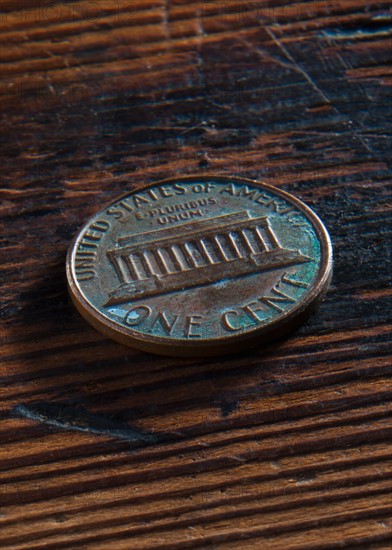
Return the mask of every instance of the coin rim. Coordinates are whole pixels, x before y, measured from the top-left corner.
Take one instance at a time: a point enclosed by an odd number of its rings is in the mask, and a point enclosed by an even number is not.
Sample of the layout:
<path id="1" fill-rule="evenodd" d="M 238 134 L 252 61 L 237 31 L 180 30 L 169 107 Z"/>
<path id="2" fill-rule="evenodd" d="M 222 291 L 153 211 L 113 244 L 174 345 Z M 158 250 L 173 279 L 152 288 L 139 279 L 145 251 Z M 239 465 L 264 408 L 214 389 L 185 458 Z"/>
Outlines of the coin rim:
<path id="1" fill-rule="evenodd" d="M 89 219 L 76 233 L 68 249 L 66 261 L 66 268 L 68 288 L 72 301 L 79 312 L 92 326 L 105 335 L 121 343 L 143 351 L 173 356 L 199 356 L 216 355 L 228 352 L 237 351 L 268 342 L 288 332 L 304 321 L 328 290 L 332 275 L 332 265 L 333 261 L 331 240 L 325 226 L 316 213 L 299 199 L 287 192 L 266 183 L 246 178 L 209 174 L 195 174 L 161 180 L 127 192 L 106 205 Z M 73 276 L 74 254 L 75 246 L 82 233 L 102 211 L 106 210 L 126 197 L 153 187 L 178 183 L 212 181 L 228 183 L 250 184 L 281 196 L 304 213 L 312 224 L 319 239 L 321 250 L 321 261 L 314 286 L 304 298 L 289 312 L 267 324 L 253 327 L 237 334 L 231 334 L 200 340 L 187 340 L 176 338 L 169 338 L 138 332 L 123 326 L 107 318 L 86 299 L 79 288 L 77 280 Z"/>

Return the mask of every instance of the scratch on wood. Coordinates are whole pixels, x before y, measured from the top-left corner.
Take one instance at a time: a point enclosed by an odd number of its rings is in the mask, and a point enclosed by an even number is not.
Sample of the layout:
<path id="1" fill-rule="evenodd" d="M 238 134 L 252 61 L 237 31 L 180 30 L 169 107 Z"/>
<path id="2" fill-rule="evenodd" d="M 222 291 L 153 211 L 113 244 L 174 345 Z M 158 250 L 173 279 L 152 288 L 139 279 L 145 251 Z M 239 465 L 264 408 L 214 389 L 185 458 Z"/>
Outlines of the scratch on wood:
<path id="1" fill-rule="evenodd" d="M 298 63 L 289 51 L 273 32 L 269 27 L 264 27 L 267 33 L 286 57 L 292 64 L 293 68 L 303 75 L 312 87 L 321 97 L 325 102 L 333 108 L 338 115 L 342 115 L 338 108 L 326 95 L 320 88 L 317 84 L 311 77 Z M 368 153 L 374 155 L 374 151 L 370 146 L 353 127 L 351 122 L 349 119 L 348 123 L 351 134 L 358 140 Z"/>
<path id="2" fill-rule="evenodd" d="M 170 20 L 170 0 L 164 0 L 163 7 L 163 21 L 164 27 L 168 41 L 172 40 L 171 39 Z"/>
<path id="3" fill-rule="evenodd" d="M 376 38 L 380 37 L 389 36 L 392 34 L 392 26 L 385 26 L 377 29 L 364 29 L 360 28 L 352 30 L 340 29 L 333 29 L 323 30 L 320 34 L 321 38 L 336 40 L 362 40 L 370 38 Z"/>
<path id="4" fill-rule="evenodd" d="M 201 89 L 206 89 L 206 80 L 205 61 L 203 51 L 203 45 L 205 32 L 203 20 L 203 15 L 200 9 L 196 9 L 196 24 L 197 34 L 199 41 L 197 50 L 197 54 L 199 65 L 199 69 L 198 74 L 199 72 L 200 85 Z"/>
<path id="5" fill-rule="evenodd" d="M 59 403 L 34 403 L 29 405 L 23 404 L 17 405 L 13 410 L 14 415 L 23 417 L 52 426 L 63 429 L 88 433 L 112 437 L 134 443 L 155 444 L 167 439 L 167 436 L 162 434 L 147 433 L 130 426 L 126 423 L 118 422 L 103 416 L 90 413 L 82 409 L 73 407 Z"/>
<path id="6" fill-rule="evenodd" d="M 266 25 L 265 29 L 267 33 L 273 41 L 282 52 L 287 59 L 292 63 L 292 67 L 303 76 L 309 83 L 312 87 L 322 98 L 327 104 L 331 104 L 330 100 L 318 86 L 317 84 L 306 71 L 302 68 L 291 54 L 270 28 L 269 29 Z"/>

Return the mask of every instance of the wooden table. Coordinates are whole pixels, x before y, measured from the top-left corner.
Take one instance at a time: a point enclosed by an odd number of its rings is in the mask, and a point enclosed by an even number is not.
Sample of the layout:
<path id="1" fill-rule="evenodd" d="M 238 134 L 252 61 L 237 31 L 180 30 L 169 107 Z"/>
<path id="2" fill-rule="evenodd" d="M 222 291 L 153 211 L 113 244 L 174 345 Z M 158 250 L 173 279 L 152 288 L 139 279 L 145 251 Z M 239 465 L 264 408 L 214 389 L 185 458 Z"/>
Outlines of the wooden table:
<path id="1" fill-rule="evenodd" d="M 287 2 L 153 0 L 74 2 L 3 0 L 1 18 L 2 173 L 3 271 L 2 387 L 3 549 L 64 549 L 281 549 L 388 548 L 392 537 L 391 460 L 391 311 L 388 185 L 391 181 L 389 148 L 391 132 L 391 20 L 388 1 L 358 0 Z M 210 360 L 169 359 L 134 351 L 103 338 L 76 313 L 67 295 L 63 261 L 71 238 L 82 222 L 105 203 L 125 191 L 162 178 L 198 172 L 228 174 L 263 180 L 292 192 L 313 207 L 328 226 L 334 243 L 335 271 L 332 288 L 323 304 L 302 328 L 278 344 L 241 355 Z"/>

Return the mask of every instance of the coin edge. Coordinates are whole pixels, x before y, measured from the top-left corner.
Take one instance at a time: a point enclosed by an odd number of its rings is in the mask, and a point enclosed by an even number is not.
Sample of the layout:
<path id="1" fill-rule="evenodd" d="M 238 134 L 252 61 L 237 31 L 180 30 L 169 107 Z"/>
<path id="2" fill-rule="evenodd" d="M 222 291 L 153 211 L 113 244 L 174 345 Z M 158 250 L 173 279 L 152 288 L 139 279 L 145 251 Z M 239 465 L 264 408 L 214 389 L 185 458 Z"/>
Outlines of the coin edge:
<path id="1" fill-rule="evenodd" d="M 205 356 L 223 354 L 227 352 L 240 351 L 246 348 L 264 344 L 276 339 L 298 326 L 305 320 L 323 298 L 328 290 L 332 276 L 333 260 L 332 244 L 328 233 L 323 223 L 317 214 L 308 206 L 299 199 L 291 194 L 265 182 L 233 176 L 225 176 L 210 174 L 184 176 L 156 181 L 139 189 L 132 190 L 105 205 L 104 209 L 108 208 L 134 193 L 153 187 L 184 182 L 214 180 L 218 182 L 228 182 L 249 184 L 269 190 L 292 203 L 302 211 L 311 222 L 319 240 L 321 249 L 321 261 L 316 279 L 317 283 L 299 304 L 294 307 L 285 317 L 276 319 L 269 324 L 258 327 L 254 327 L 241 333 L 195 341 L 189 341 L 177 338 L 170 339 L 133 331 L 122 326 L 109 319 L 87 301 L 74 279 L 72 269 L 73 252 L 79 237 L 83 230 L 91 224 L 102 208 L 92 216 L 79 228 L 71 242 L 67 252 L 66 267 L 68 289 L 73 303 L 76 308 L 86 321 L 104 335 L 130 347 L 148 352 L 171 356 Z"/>

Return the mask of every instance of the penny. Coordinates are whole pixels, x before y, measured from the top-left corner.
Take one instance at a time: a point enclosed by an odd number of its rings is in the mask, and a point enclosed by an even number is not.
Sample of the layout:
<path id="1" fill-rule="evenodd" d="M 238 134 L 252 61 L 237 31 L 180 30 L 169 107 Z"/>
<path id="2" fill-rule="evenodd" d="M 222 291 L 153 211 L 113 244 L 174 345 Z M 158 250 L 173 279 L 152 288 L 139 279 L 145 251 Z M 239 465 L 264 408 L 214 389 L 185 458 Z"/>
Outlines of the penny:
<path id="1" fill-rule="evenodd" d="M 74 238 L 67 255 L 67 276 L 70 293 L 76 307 L 90 324 L 107 336 L 127 345 L 150 352 L 180 356 L 202 356 L 222 354 L 264 344 L 292 329 L 305 319 L 327 290 L 332 273 L 332 249 L 326 229 L 313 211 L 295 197 L 272 186 L 244 179 L 218 176 L 194 176 L 163 181 L 129 193 L 107 206 L 89 220 Z"/>

